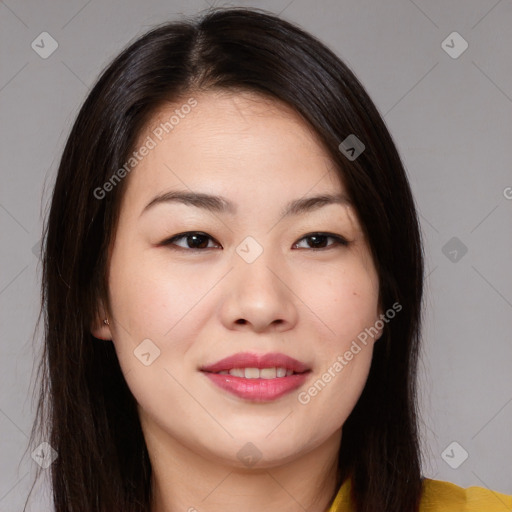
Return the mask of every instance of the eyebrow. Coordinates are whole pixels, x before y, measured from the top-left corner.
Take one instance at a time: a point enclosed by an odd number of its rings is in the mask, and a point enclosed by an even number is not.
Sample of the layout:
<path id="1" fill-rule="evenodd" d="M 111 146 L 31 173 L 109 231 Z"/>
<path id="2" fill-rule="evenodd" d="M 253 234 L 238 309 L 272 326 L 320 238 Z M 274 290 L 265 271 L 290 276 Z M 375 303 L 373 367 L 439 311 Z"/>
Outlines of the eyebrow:
<path id="1" fill-rule="evenodd" d="M 237 212 L 237 208 L 235 204 L 222 196 L 206 194 L 207 193 L 177 191 L 169 191 L 155 196 L 145 207 L 141 213 L 141 215 L 158 204 L 167 203 L 179 203 L 203 209 L 215 213 L 225 213 L 233 215 Z M 282 218 L 306 213 L 314 211 L 331 204 L 349 205 L 353 204 L 345 194 L 322 194 L 316 196 L 301 198 L 290 201 L 283 209 L 280 214 Z"/>

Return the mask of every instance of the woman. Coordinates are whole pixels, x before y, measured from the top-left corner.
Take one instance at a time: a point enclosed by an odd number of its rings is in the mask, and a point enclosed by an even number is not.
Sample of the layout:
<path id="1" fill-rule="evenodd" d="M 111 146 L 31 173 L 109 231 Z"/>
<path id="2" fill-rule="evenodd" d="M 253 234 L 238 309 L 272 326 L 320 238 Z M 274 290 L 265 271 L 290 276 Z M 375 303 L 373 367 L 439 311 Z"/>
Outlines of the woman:
<path id="1" fill-rule="evenodd" d="M 43 282 L 43 301 L 46 330 L 38 429 L 57 455 L 51 466 L 55 511 L 285 510 L 390 512 L 474 510 L 509 510 L 512 498 L 480 488 L 466 489 L 421 477 L 415 379 L 420 337 L 423 257 L 418 221 L 407 178 L 392 139 L 368 95 L 350 70 L 318 40 L 287 22 L 255 9 L 214 10 L 201 19 L 158 26 L 121 53 L 102 75 L 80 110 L 61 160 L 46 228 Z"/>

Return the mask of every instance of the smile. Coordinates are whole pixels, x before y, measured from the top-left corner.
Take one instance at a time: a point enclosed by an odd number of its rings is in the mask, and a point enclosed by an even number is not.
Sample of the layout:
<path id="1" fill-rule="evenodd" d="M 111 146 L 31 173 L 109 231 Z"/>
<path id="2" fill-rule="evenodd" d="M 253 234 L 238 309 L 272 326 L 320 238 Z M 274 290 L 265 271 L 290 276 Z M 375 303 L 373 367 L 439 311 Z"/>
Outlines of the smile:
<path id="1" fill-rule="evenodd" d="M 272 379 L 284 377 L 292 375 L 294 373 L 293 370 L 282 367 L 275 367 L 259 369 L 259 368 L 250 368 L 234 368 L 229 370 L 225 370 L 215 373 L 226 375 L 228 374 L 234 376 L 249 379 Z"/>
<path id="2" fill-rule="evenodd" d="M 199 368 L 202 373 L 218 388 L 223 391 L 242 399 L 254 402 L 268 402 L 279 398 L 293 391 L 303 385 L 311 372 L 310 368 L 304 363 L 285 354 L 279 353 L 260 354 L 248 352 L 234 354 L 209 365 Z"/>

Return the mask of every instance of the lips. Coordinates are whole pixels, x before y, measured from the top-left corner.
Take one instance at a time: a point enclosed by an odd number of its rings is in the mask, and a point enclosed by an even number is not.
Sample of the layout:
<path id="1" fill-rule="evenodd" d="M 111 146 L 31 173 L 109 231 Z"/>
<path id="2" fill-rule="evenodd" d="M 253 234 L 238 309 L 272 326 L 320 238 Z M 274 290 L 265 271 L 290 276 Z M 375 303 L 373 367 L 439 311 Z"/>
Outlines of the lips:
<path id="1" fill-rule="evenodd" d="M 307 365 L 291 357 L 281 353 L 269 353 L 261 355 L 246 352 L 232 355 L 213 364 L 201 367 L 201 371 L 213 373 L 226 372 L 235 369 L 240 369 L 255 368 L 261 370 L 271 368 L 286 368 L 288 375 L 290 370 L 294 373 L 303 373 L 309 370 Z"/>
<path id="2" fill-rule="evenodd" d="M 252 402 L 271 402 L 292 392 L 304 384 L 310 376 L 311 372 L 307 365 L 295 359 L 280 353 L 270 353 L 262 355 L 247 353 L 239 353 L 221 360 L 213 364 L 200 368 L 204 375 L 216 386 L 226 392 L 241 399 Z"/>

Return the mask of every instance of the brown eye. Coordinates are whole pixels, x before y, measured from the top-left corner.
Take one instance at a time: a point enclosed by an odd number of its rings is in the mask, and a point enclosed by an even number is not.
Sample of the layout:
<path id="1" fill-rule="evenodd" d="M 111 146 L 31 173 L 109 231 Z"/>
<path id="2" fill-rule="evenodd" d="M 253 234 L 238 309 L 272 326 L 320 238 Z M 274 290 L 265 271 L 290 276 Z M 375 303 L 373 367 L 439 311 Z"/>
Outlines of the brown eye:
<path id="1" fill-rule="evenodd" d="M 350 243 L 340 236 L 329 233 L 312 233 L 307 235 L 300 239 L 300 241 L 295 244 L 294 247 L 297 247 L 300 242 L 306 240 L 308 245 L 307 249 L 320 250 L 332 248 L 342 245 L 342 246 L 346 246 Z M 328 244 L 327 241 L 332 238 L 335 242 L 335 243 Z"/>
<path id="2" fill-rule="evenodd" d="M 211 236 L 201 232 L 187 232 L 185 233 L 179 234 L 172 237 L 161 243 L 161 245 L 170 246 L 174 245 L 182 249 L 187 249 L 198 250 L 212 248 L 208 246 L 209 241 L 215 241 Z M 183 245 L 177 244 L 176 242 L 181 240 L 185 241 Z"/>

